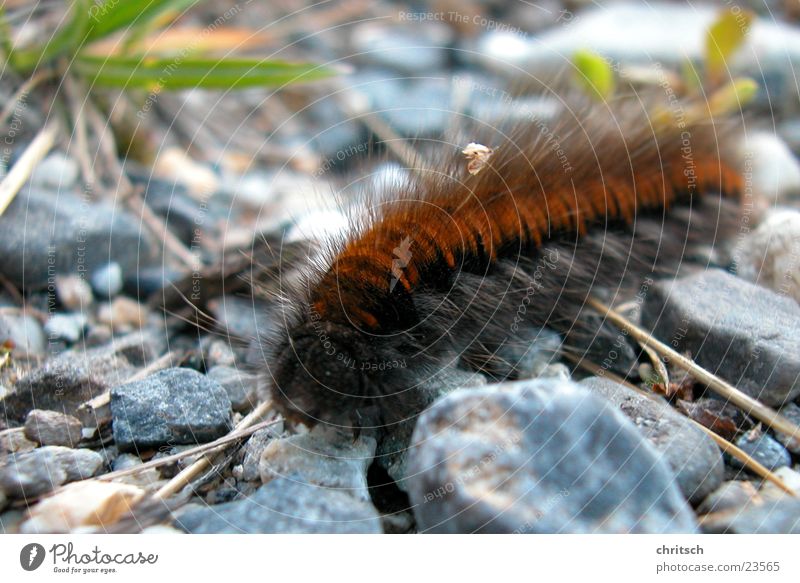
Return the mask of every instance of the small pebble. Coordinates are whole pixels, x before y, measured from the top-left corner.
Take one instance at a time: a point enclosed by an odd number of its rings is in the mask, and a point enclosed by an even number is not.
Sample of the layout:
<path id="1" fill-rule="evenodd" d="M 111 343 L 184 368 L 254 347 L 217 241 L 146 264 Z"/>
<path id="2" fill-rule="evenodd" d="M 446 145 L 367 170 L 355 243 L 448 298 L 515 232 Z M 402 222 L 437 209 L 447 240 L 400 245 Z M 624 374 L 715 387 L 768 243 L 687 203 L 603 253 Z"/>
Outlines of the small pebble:
<path id="1" fill-rule="evenodd" d="M 82 425 L 78 418 L 55 411 L 34 409 L 27 416 L 24 427 L 25 436 L 29 439 L 44 445 L 58 445 L 70 447 L 74 447 L 80 442 L 82 435 Z"/>
<path id="2" fill-rule="evenodd" d="M 751 500 L 759 498 L 759 494 L 751 482 L 740 480 L 732 480 L 724 482 L 715 490 L 709 494 L 697 508 L 698 514 L 705 514 L 715 512 L 719 512 L 741 508 L 748 504 Z"/>
<path id="3" fill-rule="evenodd" d="M 58 275 L 55 279 L 57 297 L 63 306 L 67 309 L 74 312 L 82 312 L 88 309 L 92 304 L 94 300 L 90 284 L 84 278 L 76 275 Z"/>
<path id="4" fill-rule="evenodd" d="M 46 338 L 42 327 L 36 319 L 24 313 L 0 313 L 0 345 L 9 342 L 13 349 L 12 353 L 29 357 L 42 356 L 46 351 Z"/>
<path id="5" fill-rule="evenodd" d="M 788 451 L 784 447 L 768 434 L 764 434 L 754 437 L 748 432 L 739 437 L 734 443 L 746 453 L 770 470 L 775 470 L 781 467 L 787 466 L 791 466 L 791 457 Z M 737 458 L 731 458 L 731 466 L 739 468 L 745 467 Z"/>
<path id="6" fill-rule="evenodd" d="M 111 262 L 96 269 L 91 277 L 91 285 L 92 289 L 97 296 L 101 298 L 112 298 L 119 294 L 123 287 L 123 278 L 121 266 L 115 262 Z"/>
<path id="7" fill-rule="evenodd" d="M 24 434 L 24 430 L 13 430 L 15 431 L 0 432 L 0 454 L 22 453 L 33 450 L 37 447 L 37 443 L 28 439 Z"/>
<path id="8" fill-rule="evenodd" d="M 77 162 L 62 152 L 53 152 L 36 165 L 30 179 L 31 184 L 38 186 L 56 190 L 69 190 L 76 186 L 79 175 L 79 170 Z"/>
<path id="9" fill-rule="evenodd" d="M 351 436 L 344 436 L 320 427 L 310 433 L 271 441 L 263 451 L 259 466 L 262 482 L 267 483 L 279 477 L 285 477 L 291 474 L 305 483 L 321 486 L 343 492 L 365 502 L 369 502 L 370 498 L 367 482 L 367 469 L 375 455 L 376 443 L 374 438 L 362 435 L 357 441 L 353 441 Z"/>
<path id="10" fill-rule="evenodd" d="M 260 482 L 260 475 L 259 466 L 262 455 L 269 443 L 278 437 L 283 432 L 282 423 L 278 426 L 268 427 L 260 430 L 253 434 L 248 440 L 243 449 L 242 463 L 234 468 L 234 474 L 236 478 L 247 482 L 251 482 L 257 480 Z"/>
<path id="11" fill-rule="evenodd" d="M 10 456 L 4 466 L 0 467 L 0 486 L 9 497 L 25 499 L 35 497 L 48 492 L 65 483 L 94 476 L 102 468 L 103 460 L 102 455 L 87 449 L 72 449 L 59 446 L 44 446 L 32 451 Z"/>
<path id="12" fill-rule="evenodd" d="M 142 328 L 146 320 L 146 311 L 145 307 L 134 300 L 123 296 L 115 298 L 110 304 L 102 304 L 99 309 L 97 317 L 99 322 L 110 326 L 116 331 L 124 332 Z"/>
<path id="13" fill-rule="evenodd" d="M 800 407 L 794 403 L 789 403 L 780 409 L 779 413 L 791 422 L 797 426 L 800 426 Z M 800 438 L 794 438 L 777 432 L 777 438 L 787 449 L 790 453 L 800 456 Z"/>
<path id="14" fill-rule="evenodd" d="M 44 327 L 44 330 L 50 340 L 61 340 L 69 344 L 73 344 L 79 341 L 82 337 L 88 326 L 88 321 L 85 315 L 81 313 L 55 313 L 49 318 Z"/>
<path id="15" fill-rule="evenodd" d="M 207 376 L 221 385 L 227 392 L 232 404 L 234 411 L 245 412 L 252 410 L 258 401 L 257 391 L 259 379 L 257 375 L 251 374 L 235 368 L 224 366 L 215 366 L 207 371 Z"/>
<path id="16" fill-rule="evenodd" d="M 777 469 L 773 472 L 785 485 L 797 495 L 800 496 L 800 472 L 785 466 Z M 764 480 L 760 491 L 763 495 L 775 498 L 788 495 L 786 491 L 770 481 Z"/>

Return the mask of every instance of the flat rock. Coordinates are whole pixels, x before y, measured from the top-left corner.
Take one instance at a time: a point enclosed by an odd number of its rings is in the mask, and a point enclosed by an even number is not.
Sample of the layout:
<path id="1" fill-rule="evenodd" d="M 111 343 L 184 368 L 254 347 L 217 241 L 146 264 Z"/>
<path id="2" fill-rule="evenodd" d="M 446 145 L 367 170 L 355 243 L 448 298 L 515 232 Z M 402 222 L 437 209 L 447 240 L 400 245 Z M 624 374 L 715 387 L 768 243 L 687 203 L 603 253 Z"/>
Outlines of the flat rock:
<path id="1" fill-rule="evenodd" d="M 156 373 L 144 379 L 115 387 L 111 392 L 112 425 L 115 442 L 120 451 L 127 451 L 153 448 L 168 443 L 173 445 L 207 442 L 222 436 L 232 428 L 232 412 L 230 400 L 227 393 L 219 384 L 197 371 L 183 368 L 170 368 Z"/>
<path id="2" fill-rule="evenodd" d="M 282 423 L 275 426 L 267 427 L 256 432 L 250 436 L 242 449 L 242 463 L 232 469 L 235 478 L 247 482 L 260 481 L 260 474 L 259 467 L 261 458 L 264 451 L 271 441 L 279 437 L 283 430 Z"/>
<path id="3" fill-rule="evenodd" d="M 730 480 L 724 482 L 705 499 L 697 508 L 698 513 L 703 514 L 726 511 L 741 508 L 748 504 L 751 500 L 760 498 L 759 494 L 751 482 L 740 480 Z"/>
<path id="4" fill-rule="evenodd" d="M 0 489 L 4 490 L 9 497 L 27 499 L 46 493 L 65 483 L 94 476 L 103 465 L 103 459 L 101 455 L 89 449 L 74 449 L 58 446 L 45 446 L 32 451 L 9 456 L 0 470 Z"/>
<path id="5" fill-rule="evenodd" d="M 264 450 L 259 465 L 260 474 L 263 484 L 280 477 L 285 477 L 291 474 L 304 483 L 321 486 L 346 493 L 364 502 L 370 502 L 370 497 L 367 482 L 367 469 L 372 461 L 376 450 L 376 440 L 363 434 L 354 442 L 351 435 L 343 436 L 334 431 L 326 431 L 321 427 L 309 433 L 271 441 Z"/>
<path id="6" fill-rule="evenodd" d="M 630 389 L 610 380 L 598 377 L 583 380 L 581 384 L 605 398 L 618 408 L 633 422 L 655 447 L 673 471 L 678 485 L 686 498 L 693 504 L 698 503 L 722 483 L 724 475 L 724 463 L 721 451 L 711 438 L 664 402 L 651 399 L 637 393 Z"/>
<path id="7" fill-rule="evenodd" d="M 378 514 L 372 505 L 358 500 L 344 492 L 307 484 L 293 476 L 277 478 L 262 486 L 250 497 L 213 506 L 195 508 L 180 514 L 175 518 L 175 525 L 187 532 L 203 534 L 222 533 L 266 533 L 275 534 L 298 533 L 353 533 L 376 534 L 382 532 Z"/>
<path id="8" fill-rule="evenodd" d="M 510 533 L 517 532 L 544 533 L 566 532 L 575 533 L 671 533 L 696 531 L 694 517 L 662 457 L 637 428 L 610 403 L 573 382 L 536 380 L 508 383 L 450 393 L 421 415 L 413 436 L 407 471 L 408 491 L 420 531 L 443 533 Z"/>
<path id="9" fill-rule="evenodd" d="M 710 533 L 753 534 L 800 534 L 800 499 L 786 496 L 775 499 L 761 499 L 752 502 L 744 507 L 716 514 L 711 519 L 703 523 L 703 531 Z"/>
<path id="10" fill-rule="evenodd" d="M 26 187 L 15 198 L 0 218 L 0 255 L 5 259 L 0 265 L 0 272 L 18 287 L 28 290 L 47 288 L 53 275 L 72 274 L 79 269 L 90 274 L 111 261 L 117 262 L 124 271 L 135 270 L 144 265 L 152 263 L 157 259 L 157 246 L 148 231 L 141 227 L 141 221 L 122 209 L 106 203 L 86 203 L 81 197 L 66 191 L 59 192 Z"/>
<path id="11" fill-rule="evenodd" d="M 55 411 L 34 409 L 27 416 L 24 427 L 25 435 L 28 439 L 44 445 L 58 445 L 70 447 L 74 447 L 80 442 L 82 435 L 82 424 L 77 418 Z"/>
<path id="12" fill-rule="evenodd" d="M 800 306 L 794 301 L 717 269 L 712 269 L 677 280 L 660 282 L 652 286 L 643 306 L 642 321 L 661 340 L 679 352 L 689 352 L 698 364 L 730 382 L 744 392 L 771 406 L 780 406 L 800 396 L 800 336 L 796 333 L 800 326 Z"/>

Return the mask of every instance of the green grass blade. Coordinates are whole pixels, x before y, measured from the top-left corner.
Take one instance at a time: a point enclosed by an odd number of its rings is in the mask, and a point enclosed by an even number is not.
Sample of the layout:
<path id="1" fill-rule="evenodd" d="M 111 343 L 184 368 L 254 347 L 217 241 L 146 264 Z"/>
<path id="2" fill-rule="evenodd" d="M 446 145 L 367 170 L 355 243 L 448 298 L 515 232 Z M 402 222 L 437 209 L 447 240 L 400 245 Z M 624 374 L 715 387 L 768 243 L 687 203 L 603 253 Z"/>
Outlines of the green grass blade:
<path id="1" fill-rule="evenodd" d="M 95 41 L 123 29 L 138 29 L 145 26 L 159 16 L 168 11 L 182 12 L 202 0 L 146 0 L 142 1 L 120 0 L 108 0 L 102 5 L 92 5 L 88 12 L 90 23 L 87 42 Z"/>
<path id="2" fill-rule="evenodd" d="M 317 80 L 334 75 L 334 70 L 312 63 L 293 63 L 255 58 L 190 58 L 114 57 L 79 55 L 75 63 L 75 71 L 102 86 L 122 88 L 139 88 L 149 90 L 172 90 L 192 88 L 221 89 L 238 89 L 257 86 L 273 86 Z"/>

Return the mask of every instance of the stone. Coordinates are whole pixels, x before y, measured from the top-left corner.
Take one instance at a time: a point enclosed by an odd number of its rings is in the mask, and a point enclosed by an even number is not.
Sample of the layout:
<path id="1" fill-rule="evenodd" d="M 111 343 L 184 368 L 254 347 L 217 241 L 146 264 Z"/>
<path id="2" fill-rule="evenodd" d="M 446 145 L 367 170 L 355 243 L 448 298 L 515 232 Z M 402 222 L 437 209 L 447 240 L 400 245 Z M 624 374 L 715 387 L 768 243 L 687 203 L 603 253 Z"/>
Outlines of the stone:
<path id="1" fill-rule="evenodd" d="M 741 156 L 750 163 L 750 176 L 752 193 L 763 200 L 763 206 L 772 207 L 800 194 L 800 164 L 784 140 L 770 132 L 755 132 L 746 134 L 741 149 Z"/>
<path id="2" fill-rule="evenodd" d="M 117 262 L 112 262 L 105 265 L 98 267 L 92 275 L 90 283 L 93 291 L 99 298 L 112 298 L 121 292 L 123 285 L 122 267 Z"/>
<path id="3" fill-rule="evenodd" d="M 144 495 L 144 490 L 125 484 L 95 480 L 87 480 L 66 486 L 57 493 L 40 501 L 29 510 L 29 518 L 19 527 L 22 534 L 37 534 L 68 533 L 80 526 L 93 526 L 102 528 L 112 526 L 120 517 L 129 512 L 133 504 Z"/>
<path id="4" fill-rule="evenodd" d="M 800 472 L 794 470 L 785 466 L 777 469 L 772 473 L 782 481 L 784 485 L 798 496 L 800 496 Z M 775 498 L 786 496 L 787 492 L 769 480 L 763 480 L 760 492 L 763 496 Z"/>
<path id="5" fill-rule="evenodd" d="M 141 380 L 118 386 L 111 390 L 111 406 L 113 434 L 117 447 L 122 451 L 135 451 L 157 447 L 164 444 L 191 444 L 211 441 L 226 434 L 232 427 L 232 412 L 230 399 L 223 388 L 207 376 L 190 369 L 172 368 L 160 371 Z"/>
<path id="6" fill-rule="evenodd" d="M 768 434 L 764 433 L 757 433 L 753 431 L 743 434 L 736 440 L 735 444 L 746 453 L 768 469 L 773 470 L 786 466 L 791 466 L 791 457 L 788 451 L 778 442 Z M 745 467 L 737 458 L 731 457 L 731 466 L 739 468 Z"/>
<path id="7" fill-rule="evenodd" d="M 738 275 L 749 281 L 763 286 L 783 296 L 787 296 L 800 303 L 800 226 L 800 213 L 796 210 L 776 210 L 769 213 L 757 228 L 742 238 L 733 253 L 733 261 Z"/>
<path id="8" fill-rule="evenodd" d="M 126 332 L 143 328 L 145 324 L 147 316 L 147 311 L 145 306 L 130 298 L 123 296 L 114 298 L 110 303 L 102 304 L 98 310 L 97 318 L 98 322 L 108 325 L 116 332 Z"/>
<path id="9" fill-rule="evenodd" d="M 800 396 L 800 337 L 796 332 L 800 327 L 800 307 L 795 301 L 750 283 L 721 270 L 710 269 L 677 280 L 658 282 L 652 286 L 643 306 L 642 319 L 644 327 L 651 329 L 656 337 L 678 352 L 689 352 L 700 366 L 720 376 L 747 394 L 771 406 L 780 406 Z"/>
<path id="10" fill-rule="evenodd" d="M 721 534 L 800 534 L 800 499 L 787 496 L 774 499 L 769 498 L 752 501 L 744 507 L 713 515 L 712 519 L 703 522 L 703 530 L 708 533 Z"/>
<path id="11" fill-rule="evenodd" d="M 413 418 L 394 425 L 386 429 L 380 437 L 376 454 L 376 463 L 386 470 L 388 474 L 397 484 L 401 491 L 405 489 L 406 466 L 409 452 L 408 448 L 417 419 Z M 427 404 L 431 404 L 441 397 L 458 389 L 486 386 L 486 378 L 479 373 L 469 372 L 456 368 L 448 368 L 440 371 L 433 377 L 425 381 L 421 391 L 425 396 Z"/>
<path id="12" fill-rule="evenodd" d="M 68 275 L 60 275 L 55 277 L 55 287 L 56 295 L 62 306 L 69 310 L 76 312 L 82 312 L 88 309 L 93 304 L 93 296 L 91 287 L 84 277 L 77 275 L 66 274 Z"/>
<path id="13" fill-rule="evenodd" d="M 407 469 L 407 488 L 420 532 L 451 533 L 598 533 L 695 533 L 695 520 L 664 460 L 637 428 L 607 401 L 573 382 L 536 380 L 507 383 L 449 393 L 421 415 L 414 432 Z"/>
<path id="14" fill-rule="evenodd" d="M 251 482 L 257 480 L 260 482 L 260 462 L 263 453 L 267 446 L 283 432 L 282 423 L 278 425 L 265 428 L 258 431 L 251 435 L 243 448 L 242 463 L 233 468 L 233 475 L 238 479 L 247 482 Z"/>
<path id="15" fill-rule="evenodd" d="M 759 499 L 759 493 L 751 483 L 743 480 L 730 480 L 723 483 L 707 497 L 697 508 L 698 513 L 703 514 L 726 511 L 744 507 L 753 499 Z"/>
<path id="16" fill-rule="evenodd" d="M 76 186 L 79 176 L 79 170 L 77 162 L 62 152 L 53 152 L 43 159 L 40 163 L 35 166 L 30 178 L 30 183 L 35 186 L 42 187 L 57 191 L 61 191 L 67 189 L 71 189 Z"/>
<path id="17" fill-rule="evenodd" d="M 35 318 L 24 313 L 8 313 L 0 312 L 0 345 L 9 342 L 12 348 L 12 355 L 22 356 L 28 358 L 44 355 L 46 349 L 46 338 L 41 325 Z"/>
<path id="18" fill-rule="evenodd" d="M 788 420 L 798 426 L 800 426 L 800 406 L 793 403 L 789 403 L 780 409 L 779 413 Z M 800 455 L 800 439 L 794 438 L 777 432 L 777 438 L 784 447 L 790 452 L 795 455 Z"/>
<path id="19" fill-rule="evenodd" d="M 88 321 L 85 315 L 81 313 L 55 313 L 49 318 L 44 327 L 44 331 L 50 340 L 61 340 L 68 344 L 74 344 L 81 339 L 88 326 Z"/>
<path id="20" fill-rule="evenodd" d="M 27 416 L 24 427 L 25 437 L 42 445 L 58 445 L 70 447 L 75 447 L 82 439 L 82 424 L 77 418 L 60 412 L 37 409 L 33 409 Z"/>
<path id="21" fill-rule="evenodd" d="M 592 377 L 580 383 L 608 400 L 631 420 L 655 447 L 674 474 L 679 487 L 688 501 L 693 504 L 698 504 L 722 483 L 724 475 L 724 466 L 722 453 L 714 441 L 682 415 L 675 411 L 663 400 L 655 401 L 620 384 L 604 378 Z"/>
<path id="22" fill-rule="evenodd" d="M 346 493 L 304 483 L 293 475 L 285 477 L 277 478 L 262 486 L 252 495 L 246 498 L 213 506 L 194 508 L 179 514 L 174 520 L 176 526 L 187 532 L 196 534 L 251 533 L 285 534 L 294 533 L 314 534 L 319 533 L 351 533 L 374 534 L 382 533 L 379 515 L 372 505 L 358 500 Z"/>
<path id="23" fill-rule="evenodd" d="M 153 346 L 139 336 L 140 345 L 128 346 L 129 340 L 123 339 L 111 347 L 102 347 L 85 351 L 67 351 L 47 361 L 45 365 L 28 373 L 18 381 L 9 395 L 0 402 L 0 410 L 4 417 L 23 422 L 30 410 L 36 408 L 58 411 L 77 416 L 80 405 L 104 393 L 113 386 L 123 382 L 137 371 L 136 367 L 142 364 L 142 352 L 148 352 Z M 126 355 L 139 360 L 133 363 Z"/>
<path id="24" fill-rule="evenodd" d="M 0 255 L 5 259 L 0 265 L 0 272 L 16 286 L 29 291 L 47 288 L 55 283 L 52 277 L 80 272 L 90 274 L 110 261 L 118 262 L 123 271 L 134 270 L 157 261 L 157 245 L 147 230 L 141 227 L 141 221 L 126 211 L 109 203 L 91 203 L 69 192 L 55 192 L 31 188 L 23 188 L 0 218 Z"/>
<path id="25" fill-rule="evenodd" d="M 11 431 L 0 432 L 0 454 L 21 453 L 35 449 L 38 445 L 25 437 L 23 428 Z"/>
<path id="26" fill-rule="evenodd" d="M 233 367 L 221 366 L 215 366 L 209 369 L 207 373 L 208 377 L 220 384 L 227 391 L 234 411 L 245 412 L 252 410 L 258 401 L 258 396 L 257 392 L 259 379 L 257 375 L 248 373 Z"/>
<path id="27" fill-rule="evenodd" d="M 103 460 L 101 455 L 89 449 L 74 449 L 58 446 L 44 446 L 32 451 L 8 456 L 4 465 L 0 467 L 0 487 L 12 498 L 26 499 L 33 498 L 46 493 L 65 483 L 94 476 L 102 468 Z"/>
<path id="28" fill-rule="evenodd" d="M 376 440 L 363 434 L 354 442 L 351 435 L 347 436 L 341 435 L 334 431 L 326 431 L 323 426 L 309 433 L 271 441 L 264 450 L 259 465 L 259 469 L 262 482 L 266 484 L 277 478 L 294 474 L 295 478 L 308 484 L 320 486 L 343 492 L 365 502 L 369 502 L 370 498 L 367 482 L 367 469 L 374 457 L 376 446 Z"/>
<path id="29" fill-rule="evenodd" d="M 360 59 L 366 63 L 414 74 L 424 71 L 430 73 L 445 66 L 449 57 L 445 46 L 452 41 L 452 32 L 445 24 L 433 22 L 416 23 L 412 26 L 403 27 L 382 25 L 375 22 L 368 22 L 357 26 L 350 37 L 353 47 Z"/>

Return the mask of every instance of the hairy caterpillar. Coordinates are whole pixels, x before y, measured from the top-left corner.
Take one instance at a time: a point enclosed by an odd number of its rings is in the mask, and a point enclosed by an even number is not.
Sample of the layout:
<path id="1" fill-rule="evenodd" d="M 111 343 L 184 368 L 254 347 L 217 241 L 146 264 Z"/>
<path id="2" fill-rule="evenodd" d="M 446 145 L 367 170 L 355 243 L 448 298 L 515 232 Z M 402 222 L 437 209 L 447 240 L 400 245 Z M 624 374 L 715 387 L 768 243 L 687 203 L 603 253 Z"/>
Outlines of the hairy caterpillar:
<path id="1" fill-rule="evenodd" d="M 352 427 L 401 422 L 426 406 L 423 381 L 444 368 L 459 365 L 499 378 L 515 377 L 517 364 L 503 357 L 503 346 L 530 342 L 531 330 L 544 325 L 561 333 L 569 345 L 587 336 L 608 333 L 606 326 L 581 316 L 586 298 L 600 288 L 614 293 L 649 274 L 673 271 L 699 241 L 714 241 L 720 227 L 734 215 L 735 207 L 721 198 L 738 196 L 744 184 L 731 149 L 734 123 L 684 115 L 690 105 L 636 95 L 601 104 L 580 99 L 564 101 L 553 119 L 517 121 L 510 130 L 477 126 L 464 141 L 440 144 L 440 159 L 414 174 L 414 178 L 380 197 L 372 195 L 346 237 L 330 247 L 321 266 L 308 275 L 284 314 L 283 328 L 264 340 L 272 398 L 284 414 L 311 424 L 321 422 Z M 487 145 L 479 166 L 468 165 L 460 151 L 469 141 Z"/>

